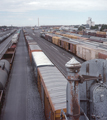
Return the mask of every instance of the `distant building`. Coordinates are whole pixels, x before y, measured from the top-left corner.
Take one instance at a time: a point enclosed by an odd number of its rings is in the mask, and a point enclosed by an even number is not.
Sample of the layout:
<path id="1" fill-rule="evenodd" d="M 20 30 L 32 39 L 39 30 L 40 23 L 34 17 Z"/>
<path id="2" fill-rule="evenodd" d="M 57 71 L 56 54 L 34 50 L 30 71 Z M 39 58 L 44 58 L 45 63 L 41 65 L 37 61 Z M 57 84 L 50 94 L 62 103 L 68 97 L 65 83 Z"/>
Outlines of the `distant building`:
<path id="1" fill-rule="evenodd" d="M 89 26 L 89 27 L 94 26 L 95 26 L 95 22 L 92 21 L 92 17 L 91 19 L 90 16 L 86 22 Z"/>
<path id="2" fill-rule="evenodd" d="M 62 26 L 58 29 L 60 30 L 71 31 L 77 31 L 78 30 L 78 26 L 76 29 L 74 26 Z"/>

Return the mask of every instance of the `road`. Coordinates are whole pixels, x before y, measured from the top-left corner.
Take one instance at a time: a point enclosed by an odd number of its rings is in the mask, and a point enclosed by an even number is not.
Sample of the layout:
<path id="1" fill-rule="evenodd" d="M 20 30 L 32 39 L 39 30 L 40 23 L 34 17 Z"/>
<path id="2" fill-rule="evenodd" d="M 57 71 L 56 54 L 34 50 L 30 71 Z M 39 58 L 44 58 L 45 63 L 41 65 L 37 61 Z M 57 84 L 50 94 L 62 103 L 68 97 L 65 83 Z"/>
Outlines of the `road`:
<path id="1" fill-rule="evenodd" d="M 40 30 L 35 30 L 33 33 L 33 29 L 32 31 L 29 27 L 29 29 L 26 29 L 26 30 L 29 34 L 39 45 L 43 51 L 49 58 L 57 67 L 64 75 L 66 78 L 67 73 L 66 75 L 66 71 L 65 64 L 73 57 L 74 57 L 81 63 L 82 63 L 85 61 L 81 59 L 74 55 L 75 54 L 70 53 L 63 49 L 55 45 L 40 37 Z"/>

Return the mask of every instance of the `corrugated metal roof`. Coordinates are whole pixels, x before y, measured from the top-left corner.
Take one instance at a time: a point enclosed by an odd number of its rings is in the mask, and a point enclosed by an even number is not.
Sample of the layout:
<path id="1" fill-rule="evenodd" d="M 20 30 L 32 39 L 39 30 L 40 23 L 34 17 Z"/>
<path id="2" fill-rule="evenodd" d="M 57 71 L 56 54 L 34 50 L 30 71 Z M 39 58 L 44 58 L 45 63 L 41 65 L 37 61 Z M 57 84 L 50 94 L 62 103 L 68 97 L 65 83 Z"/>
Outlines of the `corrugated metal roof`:
<path id="1" fill-rule="evenodd" d="M 51 67 L 47 66 L 45 67 L 40 67 L 39 70 L 41 74 L 46 87 L 51 99 L 53 105 L 56 111 L 57 110 L 66 108 L 66 91 L 67 81 L 66 79 L 62 74 L 56 67 Z"/>
<path id="2" fill-rule="evenodd" d="M 37 67 L 40 66 L 52 65 L 53 66 L 54 65 L 43 52 L 32 52 L 32 56 L 35 63 Z"/>
<path id="3" fill-rule="evenodd" d="M 33 50 L 41 50 L 41 48 L 37 45 L 29 45 L 30 49 Z"/>
<path id="4" fill-rule="evenodd" d="M 26 39 L 29 40 L 33 40 L 33 38 L 29 36 L 26 36 Z"/>
<path id="5" fill-rule="evenodd" d="M 29 45 L 34 45 L 38 43 L 36 42 L 32 40 L 33 41 L 27 41 Z"/>

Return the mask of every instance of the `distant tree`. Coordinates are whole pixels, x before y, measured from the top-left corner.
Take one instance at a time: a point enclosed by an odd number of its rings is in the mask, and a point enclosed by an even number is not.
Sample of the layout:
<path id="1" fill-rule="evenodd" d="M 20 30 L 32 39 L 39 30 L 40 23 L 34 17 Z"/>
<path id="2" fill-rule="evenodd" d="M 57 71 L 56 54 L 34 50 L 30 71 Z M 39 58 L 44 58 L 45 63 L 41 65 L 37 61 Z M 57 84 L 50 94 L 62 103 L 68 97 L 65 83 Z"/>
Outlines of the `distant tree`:
<path id="1" fill-rule="evenodd" d="M 8 27 L 6 26 L 0 26 L 0 29 L 3 29 L 1 28 L 5 29 Z"/>
<path id="2" fill-rule="evenodd" d="M 78 26 L 74 26 L 74 28 L 78 28 Z"/>
<path id="3" fill-rule="evenodd" d="M 102 30 L 107 29 L 107 25 L 103 24 L 100 30 L 100 31 L 104 31 Z"/>
<path id="4" fill-rule="evenodd" d="M 81 31 L 86 28 L 82 26 L 81 26 L 77 29 L 80 31 Z"/>
<path id="5" fill-rule="evenodd" d="M 4 27 L 4 29 L 8 27 L 6 26 L 2 26 L 3 29 Z"/>
<path id="6" fill-rule="evenodd" d="M 91 26 L 91 29 L 98 29 L 98 25 L 94 25 L 96 26 Z"/>

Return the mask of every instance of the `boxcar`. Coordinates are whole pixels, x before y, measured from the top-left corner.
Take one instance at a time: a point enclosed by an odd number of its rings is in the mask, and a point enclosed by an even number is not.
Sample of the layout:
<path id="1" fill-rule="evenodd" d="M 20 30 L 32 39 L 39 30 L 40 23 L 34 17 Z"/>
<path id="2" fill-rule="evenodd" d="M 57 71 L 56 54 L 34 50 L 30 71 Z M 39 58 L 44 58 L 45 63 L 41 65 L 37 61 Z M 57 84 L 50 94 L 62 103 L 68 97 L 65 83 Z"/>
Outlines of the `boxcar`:
<path id="1" fill-rule="evenodd" d="M 81 58 L 85 60 L 97 59 L 98 57 L 99 48 L 98 50 L 96 47 L 92 46 L 84 45 L 86 46 L 82 45 L 77 45 L 76 48 L 76 55 Z"/>
<path id="2" fill-rule="evenodd" d="M 60 71 L 54 66 L 54 65 L 47 57 L 43 52 L 32 52 L 32 59 L 33 57 L 32 63 L 36 78 L 37 82 L 38 90 L 40 94 L 40 96 L 44 110 L 45 114 L 47 120 L 60 120 L 60 115 L 61 109 L 64 109 L 65 113 L 66 111 L 66 89 L 67 81 Z"/>
<path id="3" fill-rule="evenodd" d="M 51 42 L 52 42 L 52 40 L 53 34 L 49 34 L 48 37 L 48 41 Z"/>
<path id="4" fill-rule="evenodd" d="M 47 65 L 46 66 L 48 65 L 51 66 L 52 65 L 53 67 L 53 64 L 48 58 L 42 51 L 38 52 L 32 52 L 32 63 L 35 75 L 38 75 L 37 74 L 37 67 L 43 66 Z M 37 77 L 38 76 L 36 76 L 36 77 Z"/>
<path id="5" fill-rule="evenodd" d="M 30 61 L 32 61 L 32 52 L 41 51 L 43 50 L 37 45 L 33 44 L 31 45 L 29 45 L 29 50 L 28 48 L 29 53 Z"/>
<path id="6" fill-rule="evenodd" d="M 58 45 L 59 43 L 59 38 L 61 37 L 57 37 L 56 36 L 52 37 L 52 43 Z"/>
<path id="7" fill-rule="evenodd" d="M 68 38 L 63 37 L 59 39 L 58 47 L 59 46 L 63 48 L 68 51 L 68 48 L 69 38 Z"/>
<path id="8" fill-rule="evenodd" d="M 60 120 L 60 117 L 61 109 L 65 109 L 64 110 L 66 113 L 66 89 L 67 81 L 64 77 L 59 71 L 59 70 L 55 67 L 44 66 L 46 67 L 42 67 L 38 68 L 38 87 L 40 94 L 43 106 L 45 113 L 46 119 L 49 120 Z"/>
<path id="9" fill-rule="evenodd" d="M 101 59 L 107 59 L 107 52 L 99 52 L 98 54 L 98 58 Z"/>
<path id="10" fill-rule="evenodd" d="M 45 39 L 48 40 L 48 34 L 45 34 Z"/>
<path id="11" fill-rule="evenodd" d="M 98 54 L 98 58 L 101 59 L 107 59 L 107 49 L 102 48 L 102 50 L 101 48 Z"/>

